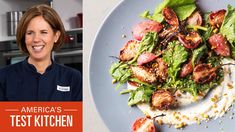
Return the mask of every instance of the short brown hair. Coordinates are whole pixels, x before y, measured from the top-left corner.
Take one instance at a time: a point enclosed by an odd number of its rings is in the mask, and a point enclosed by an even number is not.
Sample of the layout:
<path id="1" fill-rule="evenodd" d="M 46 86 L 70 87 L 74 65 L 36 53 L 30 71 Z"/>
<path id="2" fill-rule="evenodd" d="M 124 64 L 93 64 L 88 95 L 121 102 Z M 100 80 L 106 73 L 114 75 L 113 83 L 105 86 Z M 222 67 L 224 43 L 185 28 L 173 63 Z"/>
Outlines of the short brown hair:
<path id="1" fill-rule="evenodd" d="M 29 53 L 26 47 L 25 40 L 25 36 L 28 25 L 30 21 L 34 18 L 38 16 L 42 16 L 43 17 L 45 21 L 47 21 L 53 30 L 54 34 L 55 33 L 58 31 L 61 31 L 60 36 L 56 43 L 54 45 L 53 50 L 57 50 L 58 49 L 63 45 L 64 41 L 65 31 L 64 26 L 59 16 L 54 9 L 53 10 L 50 6 L 43 4 L 39 5 L 37 5 L 30 8 L 25 12 L 20 21 L 18 25 L 17 30 L 16 37 L 17 43 L 20 49 L 24 52 L 28 54 Z"/>

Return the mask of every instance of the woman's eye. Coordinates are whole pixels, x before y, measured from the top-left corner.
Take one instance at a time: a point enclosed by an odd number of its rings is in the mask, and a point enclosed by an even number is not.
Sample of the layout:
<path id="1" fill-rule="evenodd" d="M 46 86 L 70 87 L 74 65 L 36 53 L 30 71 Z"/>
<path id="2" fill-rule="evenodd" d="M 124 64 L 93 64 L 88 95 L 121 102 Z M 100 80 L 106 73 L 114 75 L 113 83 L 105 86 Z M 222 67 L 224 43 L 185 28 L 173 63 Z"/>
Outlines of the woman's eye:
<path id="1" fill-rule="evenodd" d="M 31 32 L 26 32 L 26 35 L 31 35 L 33 33 Z"/>
<path id="2" fill-rule="evenodd" d="M 49 32 L 43 31 L 42 34 L 47 34 Z"/>

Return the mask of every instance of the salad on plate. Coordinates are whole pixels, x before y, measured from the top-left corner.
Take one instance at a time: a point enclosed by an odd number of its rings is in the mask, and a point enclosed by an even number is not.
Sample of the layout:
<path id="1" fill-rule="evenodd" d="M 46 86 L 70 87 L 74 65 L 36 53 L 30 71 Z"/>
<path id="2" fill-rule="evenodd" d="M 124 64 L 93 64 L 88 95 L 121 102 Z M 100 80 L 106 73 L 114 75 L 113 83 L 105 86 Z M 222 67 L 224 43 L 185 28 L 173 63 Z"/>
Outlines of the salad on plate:
<path id="1" fill-rule="evenodd" d="M 122 85 L 127 83 L 127 87 L 121 90 L 120 94 L 129 94 L 128 106 L 136 106 L 143 112 L 145 116 L 138 119 L 133 123 L 132 131 L 155 131 L 154 123 L 155 121 L 159 124 L 164 124 L 175 125 L 176 128 L 181 128 L 187 125 L 197 123 L 206 120 L 215 119 L 222 116 L 231 105 L 235 98 L 235 42 L 235 9 L 232 5 L 228 5 L 227 8 L 209 12 L 201 12 L 195 0 L 163 0 L 152 12 L 147 10 L 140 14 L 143 19 L 142 21 L 133 25 L 132 29 L 133 39 L 126 42 L 120 50 L 120 54 L 116 58 L 119 60 L 111 64 L 109 71 L 114 83 L 116 83 L 116 89 L 120 89 Z"/>

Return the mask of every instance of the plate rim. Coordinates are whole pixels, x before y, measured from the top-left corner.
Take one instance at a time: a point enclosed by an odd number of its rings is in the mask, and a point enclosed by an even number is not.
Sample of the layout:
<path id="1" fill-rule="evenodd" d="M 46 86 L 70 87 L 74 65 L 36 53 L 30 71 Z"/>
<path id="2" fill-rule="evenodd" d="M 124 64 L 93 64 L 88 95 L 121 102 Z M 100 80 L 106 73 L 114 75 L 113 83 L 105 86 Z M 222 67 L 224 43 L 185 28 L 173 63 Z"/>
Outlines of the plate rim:
<path id="1" fill-rule="evenodd" d="M 91 66 L 92 68 L 91 63 L 92 63 L 91 61 L 94 53 L 95 47 L 94 49 L 95 45 L 95 44 L 101 31 L 101 30 L 104 26 L 109 17 L 111 17 L 111 16 L 117 8 L 123 4 L 125 0 L 121 0 L 116 4 L 113 6 L 104 18 L 100 25 L 95 34 L 95 36 L 92 42 L 91 49 L 89 55 L 89 59 L 88 64 L 89 68 L 88 73 L 89 88 L 89 90 L 90 88 L 89 93 L 90 94 L 93 101 L 95 105 L 95 108 L 100 118 L 108 129 L 110 132 L 110 126 L 108 126 L 106 120 L 105 122 L 104 118 L 101 113 L 102 113 L 100 109 L 98 109 L 98 106 L 96 102 L 95 101 L 94 90 L 93 92 L 91 85 L 92 87 L 91 80 Z"/>

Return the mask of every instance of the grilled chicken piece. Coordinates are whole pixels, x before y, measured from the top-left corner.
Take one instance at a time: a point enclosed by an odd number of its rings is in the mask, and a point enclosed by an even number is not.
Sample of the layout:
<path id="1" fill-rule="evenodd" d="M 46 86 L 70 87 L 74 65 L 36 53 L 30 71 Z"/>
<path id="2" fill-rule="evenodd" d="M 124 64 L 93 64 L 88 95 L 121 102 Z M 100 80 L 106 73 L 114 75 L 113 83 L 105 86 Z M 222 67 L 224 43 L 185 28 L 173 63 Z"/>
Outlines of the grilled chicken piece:
<path id="1" fill-rule="evenodd" d="M 163 9 L 162 13 L 164 17 L 166 22 L 170 24 L 171 26 L 175 26 L 178 27 L 179 25 L 179 23 L 178 18 L 176 14 L 171 8 L 167 7 Z"/>
<path id="2" fill-rule="evenodd" d="M 169 38 L 166 36 L 170 36 L 170 34 L 172 34 L 178 31 L 178 27 L 174 27 L 172 26 L 162 31 L 159 35 L 160 38 Z"/>
<path id="3" fill-rule="evenodd" d="M 161 82 L 165 82 L 168 76 L 168 66 L 166 62 L 164 62 L 162 58 L 157 58 L 157 64 L 155 65 L 156 75 L 160 83 Z"/>
<path id="4" fill-rule="evenodd" d="M 178 37 L 177 36 L 177 35 L 179 31 L 178 32 L 178 27 L 174 27 L 172 26 L 168 28 L 163 30 L 159 35 L 159 37 L 163 39 L 160 43 L 162 43 L 160 44 L 166 46 L 170 41 Z"/>
<path id="5" fill-rule="evenodd" d="M 153 119 L 150 119 L 146 117 L 142 117 L 142 118 L 137 119 L 134 123 L 132 127 L 132 132 L 154 132 L 156 131 L 155 128 Z"/>
<path id="6" fill-rule="evenodd" d="M 139 23 L 132 28 L 133 36 L 136 39 L 140 41 L 141 41 L 143 37 L 144 37 L 146 33 L 153 31 L 154 32 L 160 32 L 162 30 L 163 26 L 161 23 L 155 21 L 149 20 L 145 21 Z"/>
<path id="7" fill-rule="evenodd" d="M 188 16 L 187 23 L 189 25 L 197 25 L 201 26 L 202 24 L 202 18 L 198 10 L 197 12 L 194 12 L 189 18 Z"/>
<path id="8" fill-rule="evenodd" d="M 211 46 L 211 49 L 215 51 L 217 55 L 226 56 L 224 57 L 229 56 L 230 56 L 230 48 L 228 42 L 225 37 L 222 36 L 224 35 L 219 34 L 215 34 L 211 36 L 208 41 Z"/>
<path id="9" fill-rule="evenodd" d="M 153 108 L 157 108 L 159 110 L 166 110 L 172 106 L 173 106 L 174 100 L 174 98 L 172 94 L 168 91 L 161 89 L 162 90 L 158 90 L 154 92 L 152 96 L 151 105 Z"/>
<path id="10" fill-rule="evenodd" d="M 180 72 L 180 77 L 185 77 L 194 71 L 193 70 L 192 60 L 191 59 L 185 64 L 184 64 Z"/>
<path id="11" fill-rule="evenodd" d="M 199 64 L 194 68 L 193 75 L 193 80 L 197 83 L 202 84 L 207 83 L 211 81 L 216 78 L 217 75 L 216 72 L 218 68 L 216 67 L 212 68 L 214 67 L 210 67 L 212 66 L 208 64 Z"/>
<path id="12" fill-rule="evenodd" d="M 193 31 L 191 32 L 189 32 L 189 34 L 185 36 L 185 35 L 180 34 L 178 35 L 178 39 L 184 46 L 185 47 L 189 49 L 193 49 L 197 47 L 202 41 L 202 39 L 198 33 Z"/>
<path id="13" fill-rule="evenodd" d="M 138 48 L 140 44 L 138 41 L 134 40 L 129 40 L 122 48 L 120 52 L 119 59 L 123 61 L 127 61 L 130 60 L 135 57 L 138 51 Z"/>
<path id="14" fill-rule="evenodd" d="M 224 19 L 224 18 L 226 11 L 227 10 L 221 9 L 223 10 L 219 10 L 215 12 L 210 13 L 209 16 L 209 22 L 211 26 L 218 28 L 220 28 L 220 26 L 221 26 Z"/>
<path id="15" fill-rule="evenodd" d="M 142 66 L 131 66 L 132 74 L 133 72 L 134 77 L 138 78 L 139 80 L 150 84 L 155 83 L 157 80 L 156 76 L 152 69 L 150 68 L 146 68 Z"/>
<path id="16" fill-rule="evenodd" d="M 163 39 L 161 42 L 162 45 L 167 45 L 167 43 L 176 37 L 179 31 L 179 22 L 177 17 L 174 11 L 170 8 L 167 7 L 163 9 L 162 13 L 166 22 L 170 25 L 172 26 L 169 27 L 164 29 L 159 35 L 159 37 Z"/>

